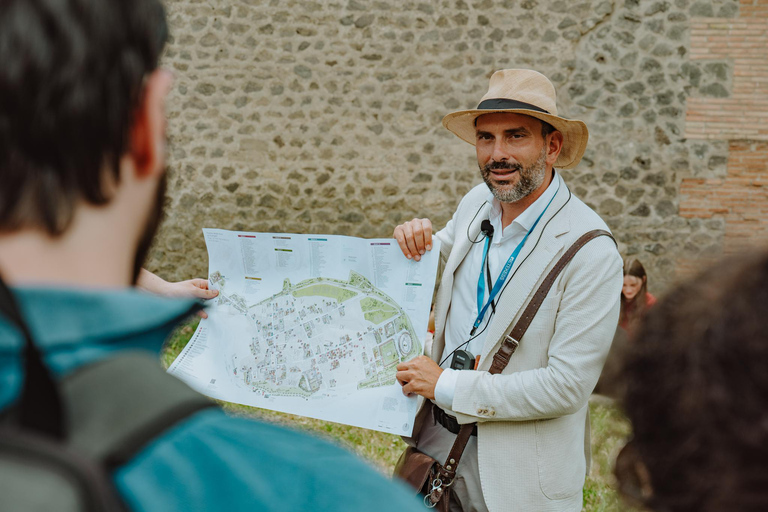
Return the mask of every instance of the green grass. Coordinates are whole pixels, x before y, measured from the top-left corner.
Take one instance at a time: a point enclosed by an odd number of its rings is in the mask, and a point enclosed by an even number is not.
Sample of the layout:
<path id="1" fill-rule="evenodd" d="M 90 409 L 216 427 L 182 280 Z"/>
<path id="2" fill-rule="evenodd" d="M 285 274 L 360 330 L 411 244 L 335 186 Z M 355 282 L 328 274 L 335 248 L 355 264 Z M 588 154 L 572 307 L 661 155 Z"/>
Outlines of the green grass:
<path id="1" fill-rule="evenodd" d="M 352 451 L 367 460 L 383 474 L 391 475 L 394 465 L 406 444 L 397 436 L 369 430 L 236 404 L 222 402 L 223 409 L 234 416 L 244 416 L 279 424 L 325 438 Z M 620 412 L 608 399 L 590 400 L 592 443 L 592 467 L 584 488 L 584 511 L 590 512 L 633 511 L 620 502 L 614 487 L 615 483 L 612 473 L 612 466 L 617 454 L 630 432 L 630 425 Z M 198 323 L 197 319 L 179 327 L 172 335 L 161 354 L 162 362 L 166 367 L 171 364 L 190 339 Z"/>
<path id="2" fill-rule="evenodd" d="M 592 467 L 584 489 L 584 510 L 592 512 L 603 512 L 620 510 L 629 512 L 634 509 L 629 508 L 626 504 L 621 503 L 615 489 L 615 480 L 612 473 L 613 469 L 613 464 L 619 451 L 630 433 L 631 429 L 629 422 L 609 400 L 602 397 L 594 397 L 590 402 L 590 411 L 592 446 Z"/>
<path id="3" fill-rule="evenodd" d="M 161 361 L 164 367 L 168 368 L 187 344 L 194 333 L 199 323 L 200 319 L 196 317 L 194 319 L 182 324 L 177 328 L 173 332 L 166 342 L 161 355 Z"/>

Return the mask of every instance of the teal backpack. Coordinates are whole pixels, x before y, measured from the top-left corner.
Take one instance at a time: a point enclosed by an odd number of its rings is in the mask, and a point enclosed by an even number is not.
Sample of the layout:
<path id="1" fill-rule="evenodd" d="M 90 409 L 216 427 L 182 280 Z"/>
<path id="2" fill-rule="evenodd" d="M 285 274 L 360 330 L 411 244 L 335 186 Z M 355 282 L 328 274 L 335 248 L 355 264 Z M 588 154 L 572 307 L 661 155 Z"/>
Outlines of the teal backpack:
<path id="1" fill-rule="evenodd" d="M 24 357 L 25 375 L 20 399 L 0 416 L 0 510 L 18 512 L 125 512 L 129 510 L 115 488 L 112 477 L 113 471 L 131 460 L 139 451 L 174 425 L 198 411 L 215 404 L 163 370 L 155 356 L 138 352 L 126 353 L 84 366 L 57 382 L 46 367 L 8 287 L 0 280 L 0 313 L 19 329 L 25 339 Z"/>

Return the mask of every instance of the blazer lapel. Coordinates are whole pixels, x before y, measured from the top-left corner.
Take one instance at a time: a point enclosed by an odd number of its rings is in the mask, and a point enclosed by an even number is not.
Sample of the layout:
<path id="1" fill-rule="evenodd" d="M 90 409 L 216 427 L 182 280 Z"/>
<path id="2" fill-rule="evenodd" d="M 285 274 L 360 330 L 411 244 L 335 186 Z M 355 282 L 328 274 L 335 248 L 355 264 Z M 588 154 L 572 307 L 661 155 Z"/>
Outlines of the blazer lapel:
<path id="1" fill-rule="evenodd" d="M 534 289 L 543 277 L 553 260 L 562 251 L 563 243 L 560 236 L 570 230 L 570 219 L 564 206 L 571 194 L 558 173 L 557 177 L 560 181 L 560 187 L 552 203 L 519 255 L 513 267 L 509 282 L 500 297 L 493 320 L 489 326 L 481 356 L 481 365 L 498 344 L 505 333 L 521 313 Z"/>
<path id="2" fill-rule="evenodd" d="M 452 286 L 453 282 L 453 276 L 473 245 L 472 241 L 480 238 L 480 229 L 482 220 L 487 219 L 490 205 L 486 200 L 480 208 L 477 215 L 471 224 L 464 224 L 457 229 L 458 235 L 445 268 L 444 273 L 450 276 Z M 463 236 L 466 232 L 467 236 Z"/>

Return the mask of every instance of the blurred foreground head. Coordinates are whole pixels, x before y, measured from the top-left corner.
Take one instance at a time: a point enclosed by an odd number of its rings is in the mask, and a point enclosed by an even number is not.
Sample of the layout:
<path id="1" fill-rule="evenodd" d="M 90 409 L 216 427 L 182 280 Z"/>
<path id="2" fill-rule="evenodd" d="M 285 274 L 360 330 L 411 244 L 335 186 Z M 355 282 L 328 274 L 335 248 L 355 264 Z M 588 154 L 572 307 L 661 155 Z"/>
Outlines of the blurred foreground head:
<path id="1" fill-rule="evenodd" d="M 660 304 L 649 312 L 628 352 L 624 370 L 626 385 L 624 408 L 634 428 L 634 438 L 620 454 L 616 469 L 622 492 L 654 510 L 685 511 L 747 511 L 768 510 L 768 337 L 766 317 L 768 305 L 768 255 L 763 254 L 745 259 L 725 261 L 670 293 Z"/>
<path id="2" fill-rule="evenodd" d="M 167 38 L 167 27 L 163 7 L 158 0 L 1 0 L 0 5 L 0 207 L 0 235 L 31 230 L 56 238 L 66 232 L 77 221 L 80 207 L 103 207 L 119 196 L 124 184 L 148 177 L 155 181 L 149 209 L 138 199 L 135 214 L 142 227 L 136 241 L 138 246 L 149 238 L 159 217 L 157 196 L 161 196 L 165 146 L 163 100 L 170 87 L 170 76 L 162 77 L 157 70 L 159 58 Z"/>

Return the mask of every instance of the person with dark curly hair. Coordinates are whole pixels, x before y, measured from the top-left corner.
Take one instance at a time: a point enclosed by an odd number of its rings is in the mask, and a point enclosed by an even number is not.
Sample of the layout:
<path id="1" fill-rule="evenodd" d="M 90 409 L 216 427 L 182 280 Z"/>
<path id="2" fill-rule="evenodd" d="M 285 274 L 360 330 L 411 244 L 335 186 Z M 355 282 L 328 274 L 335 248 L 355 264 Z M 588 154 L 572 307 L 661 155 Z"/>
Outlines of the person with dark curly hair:
<path id="1" fill-rule="evenodd" d="M 622 493 L 637 504 L 659 511 L 768 511 L 768 333 L 765 327 L 765 308 L 768 303 L 768 252 L 755 256 L 722 262 L 671 292 L 647 314 L 627 352 L 623 366 L 625 385 L 623 396 L 624 409 L 633 426 L 634 436 L 618 456 L 616 471 Z"/>

